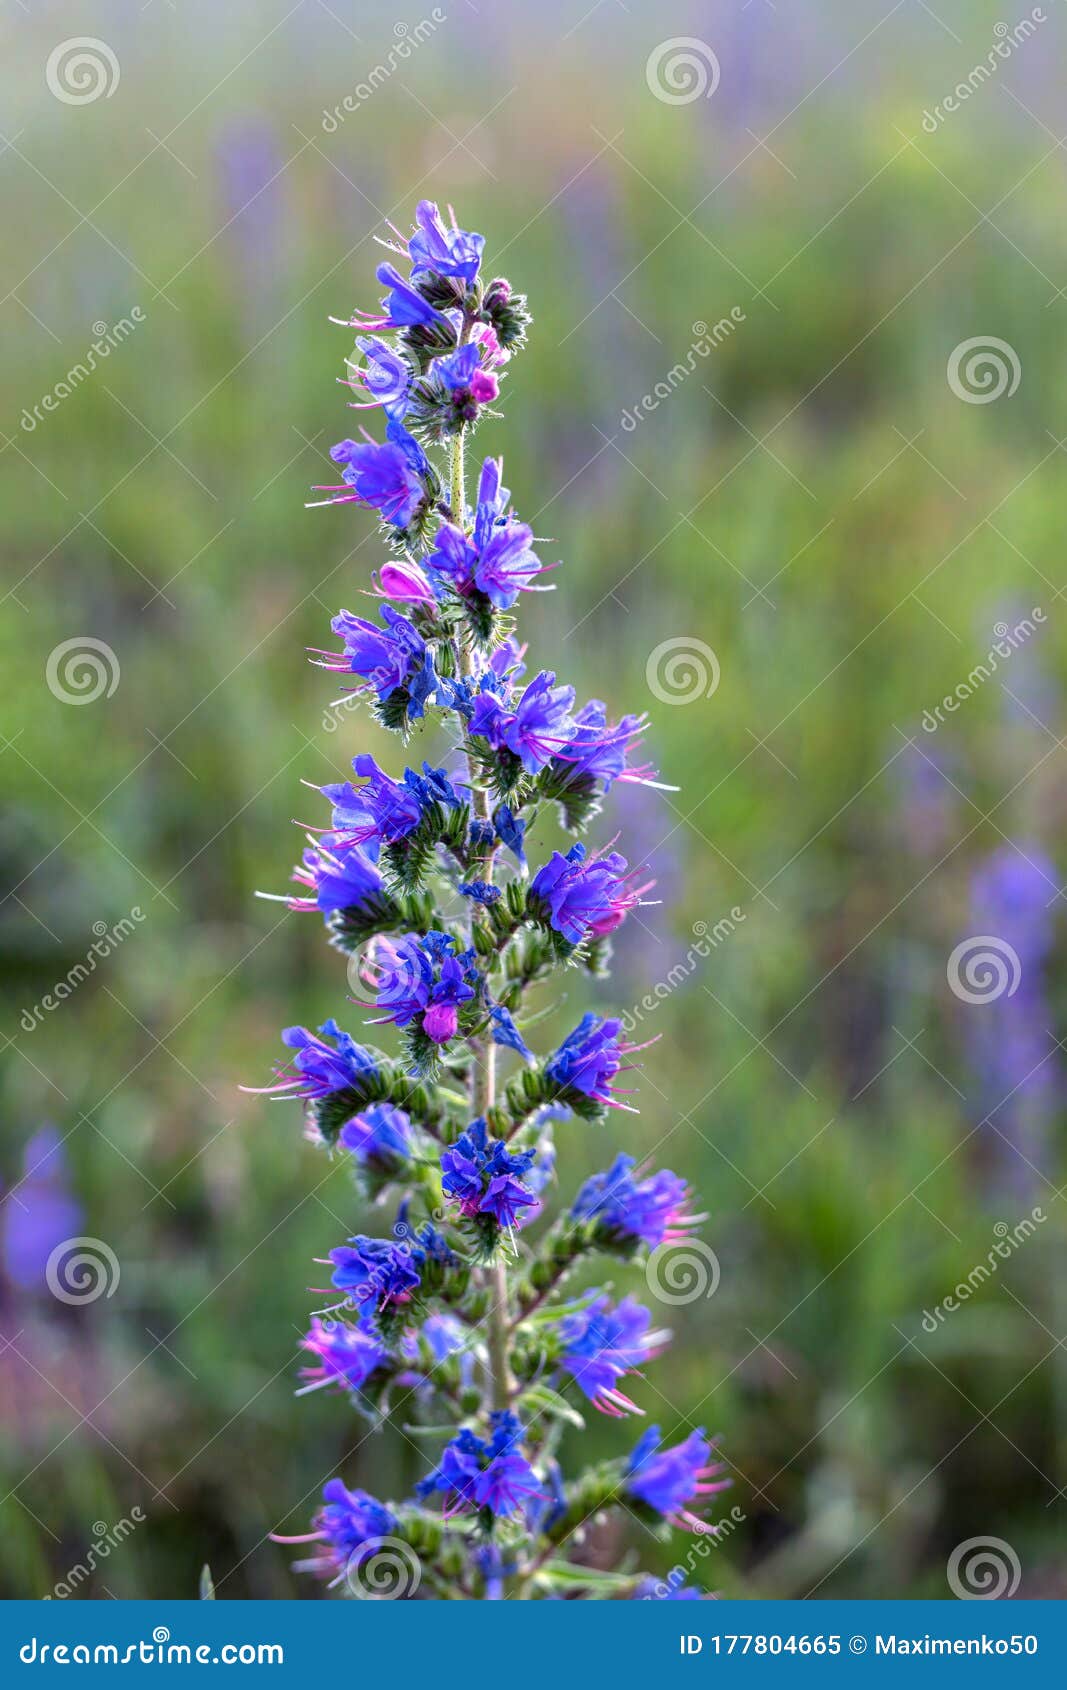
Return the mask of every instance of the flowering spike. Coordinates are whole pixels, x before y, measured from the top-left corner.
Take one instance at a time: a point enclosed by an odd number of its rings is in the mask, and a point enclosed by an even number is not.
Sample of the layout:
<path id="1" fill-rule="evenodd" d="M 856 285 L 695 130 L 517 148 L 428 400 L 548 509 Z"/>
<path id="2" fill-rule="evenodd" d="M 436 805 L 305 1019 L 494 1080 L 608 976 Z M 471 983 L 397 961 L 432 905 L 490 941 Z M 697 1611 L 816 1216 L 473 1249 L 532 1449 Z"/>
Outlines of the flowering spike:
<path id="1" fill-rule="evenodd" d="M 562 1284 L 575 1264 L 597 1253 L 624 1264 L 689 1237 L 697 1222 L 686 1181 L 617 1150 L 549 1226 L 544 1221 L 556 1175 L 554 1133 L 605 1132 L 610 1111 L 636 1113 L 624 1075 L 644 1046 L 626 1042 L 619 1017 L 586 1012 L 561 1040 L 537 1050 L 538 990 L 568 963 L 603 972 L 610 936 L 652 886 L 608 841 L 595 850 L 576 840 L 527 873 L 527 825 L 550 803 L 571 836 L 586 828 L 618 782 L 660 785 L 652 764 L 632 760 L 649 729 L 644 713 L 612 715 L 600 699 L 577 706 L 575 688 L 548 668 L 527 673 L 513 615 L 524 593 L 547 589 L 546 545 L 512 508 L 501 457 L 484 458 L 470 493 L 465 483 L 466 441 L 528 337 L 529 308 L 507 279 L 482 276 L 484 238 L 422 200 L 409 236 L 388 225 L 377 306 L 338 318 L 357 333 L 342 381 L 354 409 L 382 412 L 385 438 L 341 439 L 330 451 L 341 478 L 321 502 L 373 511 L 394 555 L 354 588 L 379 602 L 369 617 L 340 609 L 314 661 L 368 701 L 379 724 L 405 738 L 426 717 L 451 730 L 456 758 L 390 773 L 365 751 L 353 757 L 353 779 L 321 786 L 330 818 L 310 827 L 292 894 L 264 894 L 323 916 L 332 945 L 349 957 L 349 997 L 382 1032 L 390 1053 L 360 1044 L 333 1021 L 283 1032 L 288 1058 L 264 1093 L 303 1103 L 307 1135 L 343 1164 L 386 1225 L 319 1246 L 321 1307 L 301 1340 L 300 1394 L 329 1391 L 380 1422 L 395 1413 L 408 1430 L 447 1434 L 439 1455 L 405 1501 L 385 1501 L 331 1478 L 307 1535 L 275 1539 L 316 1545 L 300 1567 L 353 1594 L 373 1585 L 379 1546 L 411 1562 L 410 1594 L 476 1598 L 616 1593 L 638 1599 L 664 1592 L 639 1571 L 610 1573 L 570 1559 L 585 1521 L 615 1505 L 653 1525 L 711 1532 L 697 1510 L 725 1482 L 702 1430 L 669 1448 L 652 1426 L 632 1451 L 566 1478 L 554 1454 L 562 1428 L 588 1403 L 611 1421 L 644 1414 L 643 1371 L 671 1338 L 637 1300 L 596 1289 L 568 1298 Z M 497 1060 L 512 1070 L 498 1090 Z"/>

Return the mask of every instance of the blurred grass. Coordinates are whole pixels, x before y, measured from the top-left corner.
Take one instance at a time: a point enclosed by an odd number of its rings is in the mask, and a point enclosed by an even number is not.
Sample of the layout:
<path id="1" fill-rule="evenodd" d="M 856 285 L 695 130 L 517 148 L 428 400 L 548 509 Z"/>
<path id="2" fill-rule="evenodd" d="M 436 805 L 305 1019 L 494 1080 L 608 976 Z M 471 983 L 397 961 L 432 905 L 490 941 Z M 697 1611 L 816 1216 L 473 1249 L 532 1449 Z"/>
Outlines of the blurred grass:
<path id="1" fill-rule="evenodd" d="M 4 1334 L 0 1586 L 38 1596 L 85 1553 L 93 1523 L 147 1512 L 136 1539 L 82 1594 L 189 1595 L 206 1558 L 223 1595 L 311 1594 L 263 1534 L 299 1528 L 327 1471 L 388 1494 L 411 1483 L 419 1456 L 392 1432 L 366 1441 L 337 1401 L 292 1401 L 293 1355 L 320 1255 L 357 1222 L 346 1180 L 302 1145 L 295 1115 L 237 1093 L 269 1074 L 280 1026 L 340 1011 L 343 979 L 314 922 L 252 901 L 253 888 L 281 890 L 311 805 L 299 782 L 339 778 L 356 748 L 396 755 L 360 715 L 327 732 L 328 685 L 303 660 L 340 603 L 353 607 L 381 551 L 359 513 L 301 509 L 349 415 L 334 384 L 348 341 L 324 319 L 369 299 L 381 211 L 404 223 L 419 193 L 453 201 L 535 308 L 532 346 L 506 380 L 506 421 L 485 425 L 477 450 L 503 450 L 517 507 L 564 561 L 557 593 L 525 611 L 532 656 L 620 710 L 653 707 L 655 760 L 682 792 L 619 807 L 619 825 L 658 872 L 663 901 L 622 938 L 611 1003 L 625 1010 L 684 958 L 693 924 L 743 910 L 737 929 L 655 1013 L 638 1118 L 593 1135 L 561 1134 L 562 1190 L 624 1146 L 683 1170 L 700 1192 L 723 1276 L 715 1298 L 676 1311 L 677 1342 L 637 1394 L 672 1431 L 693 1419 L 723 1433 L 743 1520 L 698 1582 L 738 1595 L 941 1595 L 950 1548 L 978 1532 L 1008 1539 L 1023 1561 L 1022 1595 L 1064 1595 L 1059 1487 L 1065 1483 L 1059 1122 L 1026 1198 L 991 1172 L 962 1006 L 945 989 L 945 957 L 968 927 L 969 879 L 1006 836 L 1058 854 L 1064 819 L 1058 684 L 1062 669 L 1060 405 L 1062 102 L 1049 67 L 1064 45 L 1058 16 L 990 85 L 933 137 L 920 117 L 988 48 L 995 10 L 941 6 L 960 42 L 911 7 L 877 28 L 881 8 L 825 6 L 818 24 L 780 3 L 777 12 L 719 7 L 690 20 L 723 63 L 716 99 L 673 109 L 648 95 L 644 60 L 668 22 L 576 7 L 451 21 L 332 136 L 318 120 L 389 46 L 393 18 L 380 8 L 335 8 L 365 39 L 355 44 L 322 7 L 186 9 L 184 17 L 93 16 L 124 67 L 114 99 L 68 109 L 49 98 L 39 70 L 53 42 L 79 29 L 76 9 L 12 27 L 9 96 L 17 149 L 0 160 L 16 235 L 1 256 L 7 394 L 0 784 L 5 982 L 2 1181 L 14 1186 L 29 1137 L 50 1120 L 62 1135 L 86 1233 L 110 1243 L 123 1267 L 117 1296 L 79 1311 L 7 1282 L 0 1289 Z M 1042 688 L 1041 726 L 990 683 L 932 740 L 919 721 L 987 652 L 998 617 L 1036 606 L 1049 618 L 1005 683 Z M 960 404 L 944 379 L 951 349 L 980 332 L 1009 341 L 1024 369 L 1019 392 L 988 407 Z M 122 664 L 117 692 L 82 710 L 62 704 L 43 684 L 49 651 L 82 632 L 109 642 Z M 714 647 L 723 677 L 712 699 L 673 709 L 649 696 L 645 661 L 659 642 L 685 633 Z M 1035 1201 L 1050 1220 L 978 1298 L 929 1339 L 919 1320 Z M 94 920 L 112 924 L 136 906 L 147 918 L 73 999 L 27 1034 L 19 1017 L 86 955 Z M 18 419 L 134 303 L 148 320 L 30 434 Z M 658 410 L 627 432 L 619 421 L 733 304 L 746 320 Z M 1045 983 L 1054 1030 L 1067 988 L 1058 944 Z M 597 1426 L 571 1448 L 618 1450 L 620 1429 Z M 945 765 L 922 798 L 923 753 Z"/>

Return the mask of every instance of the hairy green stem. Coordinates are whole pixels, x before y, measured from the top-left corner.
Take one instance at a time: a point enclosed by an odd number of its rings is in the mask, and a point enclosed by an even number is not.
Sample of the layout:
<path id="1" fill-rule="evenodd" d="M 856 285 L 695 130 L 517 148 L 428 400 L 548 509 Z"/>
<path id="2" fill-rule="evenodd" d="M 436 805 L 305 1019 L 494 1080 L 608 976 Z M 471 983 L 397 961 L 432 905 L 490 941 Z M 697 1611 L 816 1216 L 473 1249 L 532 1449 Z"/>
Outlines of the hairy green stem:
<path id="1" fill-rule="evenodd" d="M 506 1265 L 501 1257 L 485 1271 L 490 1304 L 487 1313 L 488 1376 L 486 1383 L 487 1406 L 493 1409 L 507 1409 L 512 1389 L 509 1361 L 510 1313 Z M 472 1118 L 486 1116 L 495 1103 L 495 1047 L 490 1035 L 472 1044 L 473 1060 L 469 1086 Z M 450 501 L 453 523 L 466 529 L 464 430 L 452 437 L 450 469 Z M 468 749 L 468 770 L 471 788 L 473 813 L 481 819 L 488 819 L 490 806 L 488 793 L 477 781 L 476 762 Z M 461 649 L 459 656 L 461 673 L 469 672 L 472 665 L 470 655 Z M 493 864 L 491 856 L 485 866 L 485 877 L 492 880 Z M 474 922 L 479 918 L 472 907 L 472 943 Z"/>

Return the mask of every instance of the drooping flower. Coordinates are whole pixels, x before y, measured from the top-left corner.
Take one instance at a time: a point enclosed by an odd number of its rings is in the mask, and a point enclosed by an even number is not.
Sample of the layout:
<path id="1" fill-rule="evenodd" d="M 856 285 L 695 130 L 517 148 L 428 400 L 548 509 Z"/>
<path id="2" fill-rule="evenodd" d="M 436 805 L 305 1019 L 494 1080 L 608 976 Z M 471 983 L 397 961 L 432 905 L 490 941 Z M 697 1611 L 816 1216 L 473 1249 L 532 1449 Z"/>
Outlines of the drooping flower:
<path id="1" fill-rule="evenodd" d="M 542 671 L 526 687 L 513 708 L 504 703 L 495 690 L 484 690 L 475 697 L 469 727 L 471 735 L 485 738 L 493 748 L 511 750 L 528 774 L 535 775 L 573 735 L 574 726 L 570 713 L 574 698 L 573 686 L 555 686 L 555 674 Z"/>
<path id="2" fill-rule="evenodd" d="M 652 1251 L 665 1242 L 678 1242 L 690 1236 L 692 1228 L 699 1218 L 689 1213 L 690 1191 L 685 1181 L 665 1169 L 642 1179 L 634 1177 L 635 1159 L 621 1152 L 610 1168 L 589 1178 L 580 1189 L 570 1212 L 576 1219 L 595 1221 L 597 1240 L 606 1247 L 626 1247 L 642 1243 Z"/>
<path id="3" fill-rule="evenodd" d="M 363 784 L 357 791 L 350 782 L 330 784 L 319 789 L 333 804 L 330 848 L 334 849 L 339 845 L 356 845 L 365 847 L 369 856 L 376 861 L 382 844 L 402 840 L 412 833 L 422 820 L 423 804 L 420 793 L 407 779 L 397 782 L 383 772 L 369 754 L 360 754 L 353 761 L 353 769 Z"/>
<path id="4" fill-rule="evenodd" d="M 717 1530 L 693 1513 L 687 1506 L 697 1496 L 714 1494 L 728 1487 L 729 1479 L 708 1482 L 724 1471 L 722 1464 L 710 1461 L 713 1445 L 699 1428 L 681 1443 L 669 1449 L 662 1448 L 662 1435 L 659 1426 L 650 1426 L 633 1450 L 628 1463 L 625 1484 L 630 1497 L 659 1513 L 672 1525 L 706 1534 Z"/>
<path id="5" fill-rule="evenodd" d="M 528 1061 L 532 1059 L 532 1054 L 522 1037 L 509 1010 L 501 1005 L 495 1004 L 490 1008 L 493 1042 L 503 1047 L 512 1049 Z"/>
<path id="6" fill-rule="evenodd" d="M 643 893 L 651 889 L 651 881 L 635 888 L 626 875 L 627 861 L 617 852 L 587 858 L 586 847 L 579 841 L 564 856 L 556 851 L 531 882 L 531 894 L 542 899 L 548 908 L 551 925 L 571 943 L 576 944 L 587 936 L 600 937 L 612 932 L 620 925 L 629 909 L 642 900 Z"/>
<path id="7" fill-rule="evenodd" d="M 643 1412 L 617 1387 L 620 1379 L 660 1353 L 671 1335 L 665 1331 L 650 1331 L 651 1317 L 649 1311 L 628 1296 L 615 1307 L 607 1295 L 601 1295 L 586 1307 L 563 1317 L 558 1330 L 563 1346 L 560 1364 L 596 1408 L 614 1417 Z"/>
<path id="8" fill-rule="evenodd" d="M 309 1331 L 301 1341 L 301 1348 L 315 1358 L 315 1365 L 302 1369 L 301 1376 L 308 1381 L 297 1394 L 302 1395 L 331 1385 L 343 1391 L 359 1391 L 369 1378 L 389 1360 L 388 1352 L 375 1336 L 364 1328 L 341 1321 L 325 1321 L 313 1315 Z"/>
<path id="9" fill-rule="evenodd" d="M 289 896 L 286 900 L 290 909 L 301 911 L 319 910 L 325 917 L 337 910 L 362 908 L 374 904 L 383 891 L 384 882 L 372 859 L 357 845 L 349 841 L 330 846 L 320 843 L 305 849 L 302 855 L 302 865 L 294 869 L 291 878 L 309 889 L 310 895 Z"/>
<path id="10" fill-rule="evenodd" d="M 343 640 L 343 652 L 324 651 L 317 654 L 314 659 L 318 666 L 334 672 L 356 674 L 364 680 L 365 687 L 356 691 L 373 690 L 380 704 L 384 704 L 398 689 L 405 688 L 409 696 L 406 714 L 413 718 L 422 717 L 426 703 L 437 683 L 431 653 L 412 623 L 387 603 L 381 608 L 385 627 L 343 610 L 331 620 L 331 629 Z"/>
<path id="11" fill-rule="evenodd" d="M 485 1509 L 496 1518 L 510 1518 L 543 1496 L 537 1475 L 519 1449 L 524 1437 L 524 1428 L 515 1415 L 507 1411 L 494 1411 L 490 1417 L 490 1437 L 483 1440 L 466 1427 L 446 1446 L 437 1469 L 415 1487 L 420 1496 L 429 1496 L 439 1491 L 445 1493 L 445 1515 L 465 1510 Z"/>
<path id="12" fill-rule="evenodd" d="M 273 1541 L 285 1544 L 320 1542 L 323 1548 L 312 1558 L 295 1564 L 296 1570 L 313 1572 L 337 1584 L 353 1573 L 376 1552 L 383 1539 L 391 1539 L 399 1527 L 396 1517 L 388 1507 L 362 1490 L 349 1491 L 340 1479 L 331 1479 L 323 1488 L 323 1505 L 313 1519 L 314 1529 L 311 1533 L 293 1537 L 271 1533 Z"/>
<path id="13" fill-rule="evenodd" d="M 387 439 L 383 444 L 368 438 L 358 442 L 347 438 L 330 449 L 331 460 L 342 466 L 343 486 L 318 488 L 331 494 L 328 504 L 360 503 L 379 512 L 382 521 L 400 530 L 407 530 L 431 500 L 435 480 L 422 448 L 395 417 L 387 425 Z"/>
<path id="14" fill-rule="evenodd" d="M 499 804 L 493 813 L 492 822 L 501 844 L 511 850 L 521 868 L 525 871 L 526 859 L 524 846 L 525 820 L 520 816 L 515 816 L 511 808 L 505 804 Z"/>
<path id="15" fill-rule="evenodd" d="M 318 1032 L 335 1041 L 335 1048 L 303 1027 L 297 1026 L 286 1028 L 282 1034 L 283 1043 L 296 1052 L 288 1069 L 280 1069 L 277 1083 L 265 1088 L 241 1088 L 247 1091 L 260 1091 L 282 1096 L 318 1101 L 348 1088 L 357 1087 L 367 1078 L 377 1074 L 377 1064 L 372 1054 L 358 1044 L 331 1018 L 322 1024 Z"/>
<path id="16" fill-rule="evenodd" d="M 546 1064 L 546 1075 L 565 1099 L 567 1092 L 576 1092 L 603 1105 L 633 1111 L 632 1106 L 621 1102 L 613 1094 L 611 1082 L 623 1067 L 623 1058 L 645 1047 L 623 1043 L 620 1037 L 623 1023 L 617 1018 L 603 1018 L 588 1012 Z"/>

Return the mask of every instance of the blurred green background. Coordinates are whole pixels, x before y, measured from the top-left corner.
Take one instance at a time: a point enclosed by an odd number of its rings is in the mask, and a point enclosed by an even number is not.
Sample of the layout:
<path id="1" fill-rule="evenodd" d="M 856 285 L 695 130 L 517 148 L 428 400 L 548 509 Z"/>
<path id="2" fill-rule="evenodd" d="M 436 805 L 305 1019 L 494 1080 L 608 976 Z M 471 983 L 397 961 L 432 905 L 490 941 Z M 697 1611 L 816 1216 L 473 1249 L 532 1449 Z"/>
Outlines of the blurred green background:
<path id="1" fill-rule="evenodd" d="M 503 450 L 517 509 L 562 561 L 556 594 L 527 602 L 531 658 L 622 710 L 652 708 L 651 753 L 678 794 L 624 791 L 594 829 L 655 869 L 662 904 L 631 922 L 598 1003 L 626 1012 L 660 983 L 637 1116 L 559 1134 L 562 1191 L 625 1147 L 682 1171 L 699 1191 L 722 1276 L 715 1294 L 667 1310 L 677 1341 L 635 1393 L 671 1433 L 699 1423 L 722 1434 L 739 1522 L 694 1581 L 736 1596 L 945 1596 L 948 1557 L 970 1537 L 1002 1539 L 1019 1563 L 1019 1596 L 1067 1595 L 1063 1138 L 1063 655 L 1064 16 L 1047 0 L 1036 35 L 996 57 L 1005 10 L 973 0 L 765 0 L 702 6 L 451 3 L 436 10 L 318 0 L 169 5 L 8 6 L 3 13 L 3 562 L 0 861 L 4 971 L 0 1248 L 0 1589 L 45 1596 L 117 1521 L 145 1517 L 76 1595 L 189 1596 L 207 1559 L 223 1596 L 319 1595 L 265 1534 L 301 1530 L 327 1474 L 396 1495 L 418 1474 L 419 1452 L 394 1431 L 368 1438 L 341 1401 L 292 1396 L 315 1259 L 360 1222 L 345 1176 L 302 1143 L 297 1110 L 240 1094 L 268 1081 L 281 1025 L 344 1013 L 344 972 L 315 919 L 252 900 L 254 888 L 281 891 L 315 801 L 298 783 L 341 778 L 357 748 L 396 757 L 362 712 L 337 721 L 329 681 L 304 661 L 340 604 L 355 609 L 382 551 L 365 514 L 302 509 L 353 418 L 336 383 L 350 338 L 326 319 L 374 301 L 375 234 L 431 196 L 488 235 L 487 267 L 528 292 L 537 321 L 476 449 Z M 122 1273 L 113 1295 L 75 1306 L 50 1295 L 43 1268 L 54 1243 L 81 1234 L 107 1244 Z M 56 45 L 84 34 L 108 43 L 121 71 L 108 96 L 75 105 L 53 96 L 44 69 Z M 1023 976 L 1013 995 L 974 1005 L 949 990 L 949 956 L 975 934 L 1012 947 Z M 65 703 L 45 679 L 56 646 L 89 637 L 110 647 L 119 684 L 90 703 Z M 720 67 L 712 97 L 657 98 L 649 57 L 673 37 L 693 37 Z M 962 342 L 995 337 L 1014 392 L 960 395 L 946 370 Z M 932 1312 L 1035 1206 L 1043 1217 L 955 1313 Z M 106 360 L 50 408 L 40 406 L 100 331 L 127 320 Z M 34 1008 L 123 919 L 126 936 L 54 1011 Z M 660 645 L 683 638 L 697 666 L 664 703 Z M 997 633 L 1043 613 L 989 678 L 973 680 Z M 732 308 L 734 328 L 680 380 L 667 375 Z M 694 926 L 732 928 L 679 982 Z M 597 1421 L 580 1444 L 606 1454 L 629 1446 L 629 1429 Z M 618 1535 L 664 1572 L 673 1556 L 623 1521 Z M 922 120 L 993 53 L 956 112 Z M 572 992 L 543 1035 L 566 1028 L 593 997 Z M 700 686 L 701 646 L 716 654 L 718 689 Z M 923 718 L 971 674 L 957 712 Z"/>

